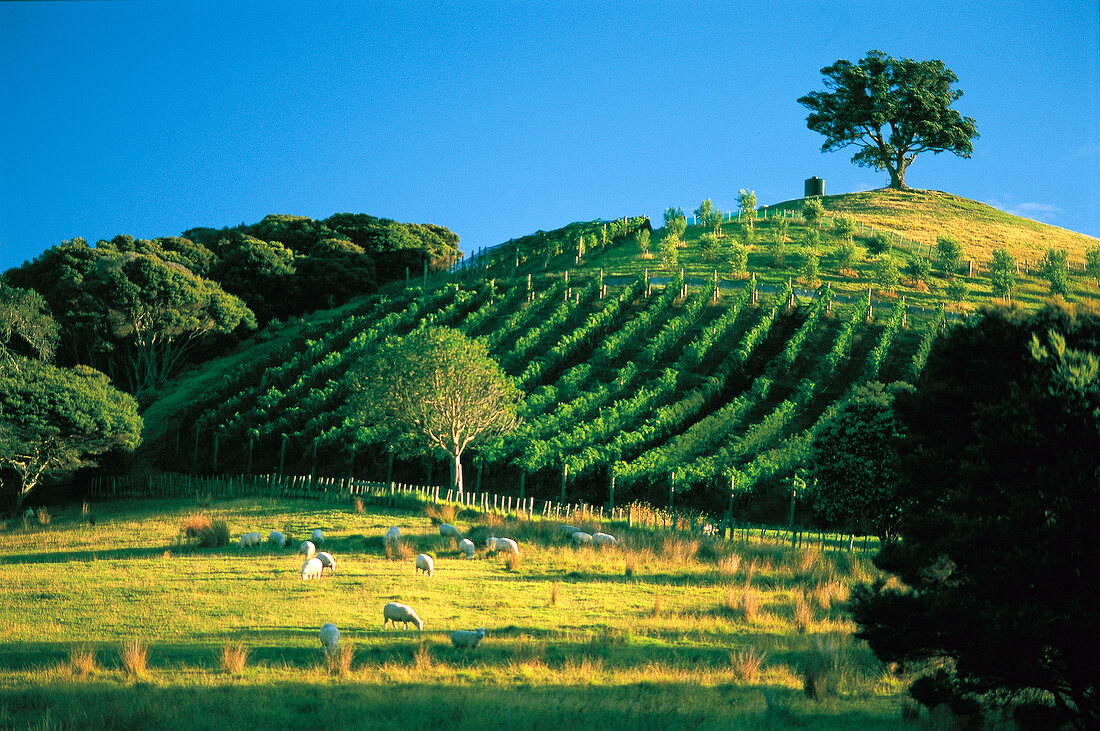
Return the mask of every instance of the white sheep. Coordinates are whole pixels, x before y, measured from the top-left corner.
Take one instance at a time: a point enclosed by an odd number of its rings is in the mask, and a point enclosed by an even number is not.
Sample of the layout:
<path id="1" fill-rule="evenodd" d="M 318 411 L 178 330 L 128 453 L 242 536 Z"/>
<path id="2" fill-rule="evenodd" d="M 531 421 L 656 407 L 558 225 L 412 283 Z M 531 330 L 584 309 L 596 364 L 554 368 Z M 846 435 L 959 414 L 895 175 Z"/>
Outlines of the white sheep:
<path id="1" fill-rule="evenodd" d="M 310 541 L 303 541 L 299 547 L 298 553 L 305 555 L 307 559 L 315 557 L 317 552 L 315 544 Z"/>
<path id="2" fill-rule="evenodd" d="M 287 541 L 286 535 L 279 531 L 272 531 L 269 535 L 268 541 L 272 547 L 280 549 L 285 548 Z"/>
<path id="3" fill-rule="evenodd" d="M 602 532 L 598 532 L 592 535 L 592 539 L 595 544 L 599 546 L 609 545 L 614 546 L 620 545 L 618 539 L 612 535 Z"/>
<path id="4" fill-rule="evenodd" d="M 571 538 L 573 543 L 575 546 L 588 545 L 593 543 L 593 537 L 591 534 L 578 530 L 572 534 Z"/>
<path id="5" fill-rule="evenodd" d="M 569 538 L 575 533 L 579 531 L 579 529 L 570 525 L 562 524 L 559 528 L 559 533 L 561 533 L 564 537 Z"/>
<path id="6" fill-rule="evenodd" d="M 460 551 L 464 552 L 467 558 L 473 558 L 475 550 L 475 545 L 470 539 L 464 538 L 459 542 L 458 547 Z"/>
<path id="7" fill-rule="evenodd" d="M 310 540 L 318 549 L 323 545 L 325 539 L 323 533 L 320 529 L 315 529 L 312 533 Z"/>
<path id="8" fill-rule="evenodd" d="M 434 575 L 434 562 L 432 556 L 422 553 L 415 558 L 415 572 L 419 574 L 422 570 L 430 577 Z"/>
<path id="9" fill-rule="evenodd" d="M 400 531 L 398 527 L 394 526 L 387 530 L 383 538 L 383 543 L 385 547 L 395 551 L 398 546 L 400 538 Z"/>
<path id="10" fill-rule="evenodd" d="M 452 632 L 451 637 L 452 644 L 455 649 L 472 649 L 477 647 L 482 639 L 485 635 L 485 628 L 479 628 L 476 630 L 459 630 Z"/>
<path id="11" fill-rule="evenodd" d="M 491 552 L 496 552 L 501 551 L 518 556 L 519 552 L 518 545 L 515 540 L 508 538 L 503 538 L 489 537 L 486 541 L 486 548 Z"/>
<path id="12" fill-rule="evenodd" d="M 337 627 L 332 623 L 326 623 L 321 627 L 319 635 L 321 644 L 326 654 L 331 655 L 337 654 L 339 650 L 339 641 L 340 633 Z"/>
<path id="13" fill-rule="evenodd" d="M 446 523 L 442 523 L 439 527 L 439 534 L 444 537 L 453 537 L 461 541 L 462 537 L 456 526 Z"/>
<path id="14" fill-rule="evenodd" d="M 331 553 L 325 552 L 317 552 L 316 558 L 322 563 L 323 569 L 327 569 L 330 573 L 334 573 L 336 565 L 335 560 Z"/>
<path id="15" fill-rule="evenodd" d="M 396 602 L 390 602 L 385 605 L 383 611 L 384 620 L 382 630 L 386 628 L 387 623 L 392 622 L 395 629 L 397 621 L 403 622 L 406 630 L 409 622 L 412 622 L 421 632 L 423 628 L 423 622 L 417 614 L 410 606 Z"/>
<path id="16" fill-rule="evenodd" d="M 301 576 L 303 580 L 314 579 L 319 579 L 323 568 L 322 562 L 316 558 L 309 558 L 302 564 Z"/>
<path id="17" fill-rule="evenodd" d="M 258 532 L 250 532 L 241 536 L 239 542 L 239 546 L 243 548 L 246 547 L 259 546 L 262 540 L 261 534 Z"/>

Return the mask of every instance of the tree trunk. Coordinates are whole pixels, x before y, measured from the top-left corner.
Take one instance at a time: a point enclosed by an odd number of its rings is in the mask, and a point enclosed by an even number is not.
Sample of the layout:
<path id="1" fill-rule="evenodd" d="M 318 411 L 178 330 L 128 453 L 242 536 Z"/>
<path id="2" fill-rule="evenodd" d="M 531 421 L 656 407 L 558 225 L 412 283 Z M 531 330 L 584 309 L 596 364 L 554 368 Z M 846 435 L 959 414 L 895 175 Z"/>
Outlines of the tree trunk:
<path id="1" fill-rule="evenodd" d="M 888 165 L 887 170 L 890 176 L 890 182 L 888 187 L 899 190 L 907 190 L 908 188 L 904 180 L 905 172 L 905 165 L 899 165 L 896 169 Z"/>
<path id="2" fill-rule="evenodd" d="M 461 495 L 463 491 L 463 482 L 461 458 L 461 453 L 456 453 L 454 456 L 454 461 L 452 466 L 453 486 L 457 494 Z"/>

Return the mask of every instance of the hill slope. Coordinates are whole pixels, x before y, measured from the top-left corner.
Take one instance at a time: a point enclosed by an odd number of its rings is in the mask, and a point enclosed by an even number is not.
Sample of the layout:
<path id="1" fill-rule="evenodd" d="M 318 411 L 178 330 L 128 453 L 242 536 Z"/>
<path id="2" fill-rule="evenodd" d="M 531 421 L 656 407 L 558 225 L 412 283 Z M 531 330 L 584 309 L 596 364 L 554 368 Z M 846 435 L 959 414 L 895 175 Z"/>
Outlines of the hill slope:
<path id="1" fill-rule="evenodd" d="M 957 237 L 970 257 L 984 261 L 991 259 L 993 248 L 1005 247 L 1018 258 L 1034 261 L 1040 258 L 1047 249 L 1066 249 L 1071 260 L 1082 261 L 1087 248 L 1100 245 L 1100 240 L 1058 227 L 1010 214 L 983 203 L 938 191 L 909 190 L 899 191 L 888 188 L 863 192 L 823 196 L 822 201 L 829 215 L 847 214 L 866 225 L 885 229 L 926 245 L 935 245 L 937 235 L 949 234 Z M 777 204 L 770 209 L 801 210 L 803 198 Z"/>

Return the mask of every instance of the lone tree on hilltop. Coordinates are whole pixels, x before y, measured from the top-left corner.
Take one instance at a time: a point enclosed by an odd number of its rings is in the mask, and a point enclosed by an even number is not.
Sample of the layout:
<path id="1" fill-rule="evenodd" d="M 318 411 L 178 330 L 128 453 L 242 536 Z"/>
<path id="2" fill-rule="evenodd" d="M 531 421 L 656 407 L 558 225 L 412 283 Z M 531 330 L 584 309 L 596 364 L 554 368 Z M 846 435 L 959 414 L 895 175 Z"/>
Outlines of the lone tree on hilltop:
<path id="1" fill-rule="evenodd" d="M 917 61 L 910 59 L 896 59 L 874 49 L 856 64 L 842 59 L 821 70 L 827 91 L 818 91 L 799 98 L 798 102 L 810 110 L 807 127 L 826 136 L 822 151 L 829 152 L 852 146 L 859 148 L 851 160 L 858 165 L 887 171 L 890 176 L 889 188 L 906 189 L 905 171 L 920 152 L 951 152 L 962 157 L 970 157 L 972 149 L 971 139 L 978 137 L 974 120 L 949 107 L 963 93 L 950 87 L 959 79 L 939 60 Z"/>
<path id="2" fill-rule="evenodd" d="M 436 327 L 418 329 L 403 337 L 388 340 L 349 373 L 349 404 L 354 420 L 375 429 L 376 435 L 408 455 L 444 453 L 452 460 L 453 484 L 461 494 L 463 487 L 461 461 L 464 450 L 476 439 L 506 433 L 516 427 L 521 391 L 491 356 L 485 344 L 450 328 Z"/>

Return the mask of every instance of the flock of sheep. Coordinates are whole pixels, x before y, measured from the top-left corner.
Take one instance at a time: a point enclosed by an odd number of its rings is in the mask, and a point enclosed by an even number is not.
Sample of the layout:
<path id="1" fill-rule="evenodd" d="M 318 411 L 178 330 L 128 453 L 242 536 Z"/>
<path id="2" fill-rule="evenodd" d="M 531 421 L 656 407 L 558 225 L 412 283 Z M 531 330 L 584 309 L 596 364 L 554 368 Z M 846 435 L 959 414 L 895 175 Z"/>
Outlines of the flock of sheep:
<path id="1" fill-rule="evenodd" d="M 324 545 L 324 535 L 320 529 L 315 529 L 309 539 L 300 544 L 298 553 L 305 556 L 301 569 L 302 580 L 319 579 L 324 571 L 335 573 L 336 562 L 331 553 L 317 550 Z M 410 622 L 419 630 L 423 631 L 423 621 L 411 606 L 398 602 L 387 602 L 383 608 L 383 631 L 390 623 L 395 629 L 400 621 L 406 631 Z M 576 546 L 589 545 L 616 546 L 620 543 L 613 535 L 600 532 L 590 534 L 568 525 L 562 525 L 559 532 Z M 451 642 L 455 649 L 473 649 L 478 647 L 486 632 L 484 628 L 473 630 L 457 630 L 451 633 Z M 476 545 L 468 538 L 463 538 L 455 525 L 443 523 L 439 526 L 439 535 L 456 539 L 459 551 L 467 558 L 473 558 Z M 334 657 L 339 651 L 340 630 L 332 623 L 326 623 L 320 629 L 320 640 L 324 653 Z M 519 545 L 513 538 L 491 536 L 486 539 L 485 548 L 490 554 L 499 552 L 519 556 Z M 434 576 L 434 560 L 429 554 L 419 553 L 414 560 L 414 571 L 430 577 Z M 383 537 L 383 546 L 391 556 L 396 554 L 400 540 L 400 529 L 395 526 L 388 529 Z M 262 539 L 260 532 L 250 532 L 241 536 L 238 543 L 241 548 L 260 546 Z M 280 531 L 272 531 L 267 540 L 271 547 L 281 549 L 286 548 L 288 537 Z"/>

